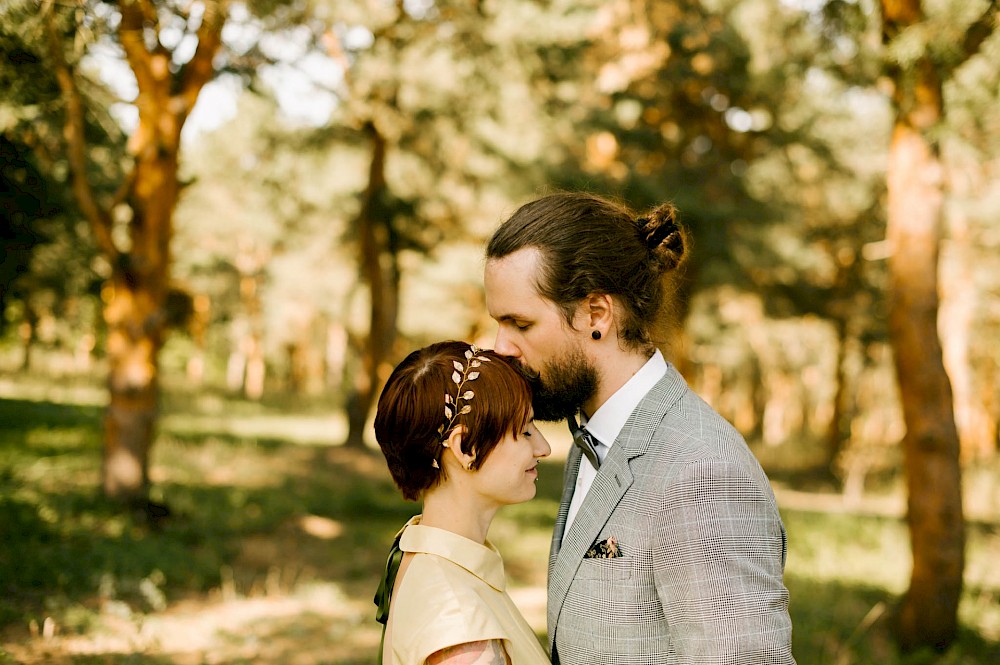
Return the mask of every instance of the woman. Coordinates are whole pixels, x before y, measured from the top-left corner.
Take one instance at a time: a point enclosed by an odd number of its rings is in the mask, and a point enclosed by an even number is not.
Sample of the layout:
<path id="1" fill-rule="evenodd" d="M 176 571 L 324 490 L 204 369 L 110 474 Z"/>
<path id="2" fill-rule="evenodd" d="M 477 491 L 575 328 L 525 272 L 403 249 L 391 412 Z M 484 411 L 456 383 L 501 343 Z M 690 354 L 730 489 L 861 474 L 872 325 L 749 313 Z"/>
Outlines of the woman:
<path id="1" fill-rule="evenodd" d="M 549 662 L 535 635 L 506 592 L 501 555 L 486 538 L 491 521 L 500 506 L 527 501 L 535 496 L 538 460 L 550 453 L 549 444 L 532 424 L 532 392 L 525 378 L 497 353 L 454 341 L 437 343 L 414 352 L 395 368 L 380 396 L 375 421 L 375 433 L 394 481 L 407 500 L 423 500 L 423 514 L 411 519 L 397 535 L 376 600 L 379 621 L 386 624 L 379 660 L 387 665 L 458 664 L 523 665 Z"/>

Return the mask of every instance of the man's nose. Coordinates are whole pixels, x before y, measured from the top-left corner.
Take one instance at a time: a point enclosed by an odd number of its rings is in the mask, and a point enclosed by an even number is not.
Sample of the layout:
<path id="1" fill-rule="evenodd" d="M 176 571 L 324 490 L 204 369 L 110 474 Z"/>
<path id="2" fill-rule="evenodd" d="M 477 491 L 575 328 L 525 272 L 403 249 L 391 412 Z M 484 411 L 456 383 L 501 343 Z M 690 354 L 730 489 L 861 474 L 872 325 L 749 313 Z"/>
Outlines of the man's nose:
<path id="1" fill-rule="evenodd" d="M 508 334 L 504 331 L 503 326 L 498 330 L 494 346 L 494 349 L 498 354 L 510 357 L 520 357 L 520 352 L 516 345 L 511 342 Z"/>

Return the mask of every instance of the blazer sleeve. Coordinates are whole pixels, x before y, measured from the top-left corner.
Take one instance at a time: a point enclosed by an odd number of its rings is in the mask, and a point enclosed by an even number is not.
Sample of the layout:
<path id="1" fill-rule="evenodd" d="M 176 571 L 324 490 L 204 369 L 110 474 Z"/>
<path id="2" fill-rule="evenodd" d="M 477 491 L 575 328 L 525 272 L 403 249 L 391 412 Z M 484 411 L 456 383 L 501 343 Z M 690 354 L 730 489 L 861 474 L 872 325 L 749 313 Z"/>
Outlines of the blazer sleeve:
<path id="1" fill-rule="evenodd" d="M 788 611 L 788 593 L 782 581 L 786 539 L 785 532 L 770 489 L 761 478 L 736 461 L 711 457 L 686 461 L 670 486 L 652 526 L 656 535 L 655 583 L 664 608 L 678 662 L 719 663 L 795 663 L 791 653 L 791 623 Z"/>

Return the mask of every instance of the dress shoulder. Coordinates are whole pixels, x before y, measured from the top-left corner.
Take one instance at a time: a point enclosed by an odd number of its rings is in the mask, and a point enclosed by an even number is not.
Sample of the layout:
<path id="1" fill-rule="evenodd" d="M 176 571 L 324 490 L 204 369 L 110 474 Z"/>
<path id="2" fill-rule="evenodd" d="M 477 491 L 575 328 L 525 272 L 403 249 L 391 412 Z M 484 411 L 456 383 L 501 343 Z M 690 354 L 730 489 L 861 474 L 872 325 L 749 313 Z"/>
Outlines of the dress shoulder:
<path id="1" fill-rule="evenodd" d="M 392 604 L 392 648 L 399 663 L 406 665 L 423 663 L 428 656 L 444 648 L 463 643 L 494 639 L 510 639 L 509 635 L 497 617 L 487 595 L 496 592 L 478 578 L 453 562 L 435 555 L 421 553 L 414 556 L 403 579 L 395 592 Z"/>

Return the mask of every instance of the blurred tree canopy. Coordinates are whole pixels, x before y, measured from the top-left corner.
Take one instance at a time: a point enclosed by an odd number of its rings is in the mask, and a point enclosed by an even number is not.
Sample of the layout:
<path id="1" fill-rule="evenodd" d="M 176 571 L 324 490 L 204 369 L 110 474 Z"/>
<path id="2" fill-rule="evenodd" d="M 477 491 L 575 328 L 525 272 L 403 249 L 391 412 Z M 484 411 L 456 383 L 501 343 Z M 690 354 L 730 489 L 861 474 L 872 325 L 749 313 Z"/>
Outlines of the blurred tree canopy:
<path id="1" fill-rule="evenodd" d="M 53 71 L 45 66 L 42 37 L 37 25 L 30 22 L 31 3 L 9 3 L 9 19 L 0 24 L 0 87 L 5 91 L 0 103 L 0 163 L 3 186 L 0 199 L 5 225 L 3 232 L 4 254 L 0 270 L 0 328 L 16 320 L 24 347 L 23 367 L 30 366 L 30 349 L 39 332 L 50 341 L 58 339 L 71 346 L 83 335 L 91 346 L 95 323 L 89 300 L 96 296 L 98 276 L 93 270 L 94 248 L 86 233 L 80 233 L 79 213 L 69 192 L 67 168 L 60 153 L 61 124 L 53 105 L 60 95 Z M 113 151 L 122 133 L 115 123 L 98 112 L 87 121 L 87 130 L 94 153 Z M 83 91 L 97 110 L 107 101 L 107 91 L 98 84 Z M 97 186 L 106 189 L 110 185 L 104 173 L 96 173 Z"/>

